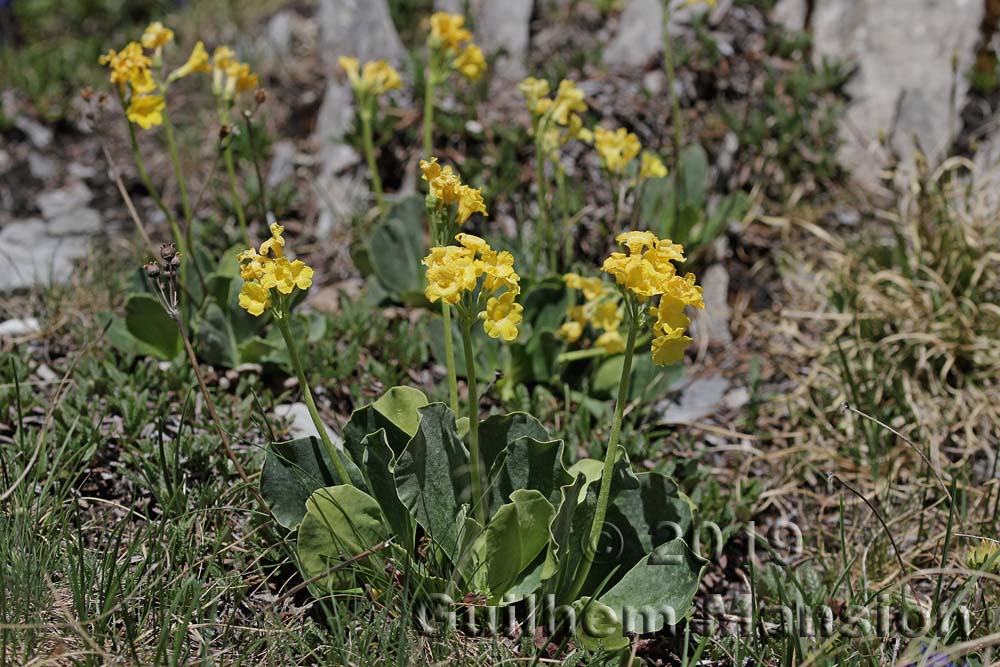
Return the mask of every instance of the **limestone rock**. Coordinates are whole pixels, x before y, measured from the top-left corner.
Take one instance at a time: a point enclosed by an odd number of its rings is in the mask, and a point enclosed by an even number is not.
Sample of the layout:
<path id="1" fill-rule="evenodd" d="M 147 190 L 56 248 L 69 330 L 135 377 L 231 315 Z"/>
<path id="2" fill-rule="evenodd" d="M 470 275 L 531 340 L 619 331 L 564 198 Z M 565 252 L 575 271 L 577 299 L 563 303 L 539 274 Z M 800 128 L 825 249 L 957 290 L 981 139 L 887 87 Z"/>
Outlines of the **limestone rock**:
<path id="1" fill-rule="evenodd" d="M 331 67 L 335 66 L 339 57 L 345 55 L 355 56 L 362 60 L 385 59 L 395 64 L 401 63 L 406 53 L 393 23 L 386 0 L 320 0 L 317 17 L 320 28 L 320 48 L 325 62 Z"/>
<path id="2" fill-rule="evenodd" d="M 705 310 L 697 310 L 694 314 L 693 332 L 691 336 L 698 340 L 702 337 L 707 337 L 711 343 L 728 344 L 732 342 L 732 334 L 730 328 L 730 309 L 728 303 L 729 274 L 722 264 L 715 264 L 707 268 L 700 278 L 703 289 L 703 296 L 705 304 Z"/>
<path id="3" fill-rule="evenodd" d="M 841 162 L 860 184 L 875 189 L 885 156 L 880 154 L 878 143 L 880 134 L 884 134 L 904 169 L 913 164 L 915 136 L 932 163 L 944 157 L 958 130 L 959 111 L 964 102 L 969 83 L 963 74 L 973 64 L 984 8 L 983 0 L 816 0 L 811 26 L 814 38 L 814 56 L 819 63 L 825 58 L 841 58 L 857 65 L 858 69 L 846 88 L 851 101 L 841 132 L 844 143 L 840 155 Z M 952 71 L 952 57 L 957 58 L 958 77 Z"/>
<path id="4" fill-rule="evenodd" d="M 496 62 L 496 74 L 505 79 L 518 80 L 527 75 L 525 63 L 529 42 L 531 17 L 533 9 L 534 0 L 482 0 L 477 17 L 476 41 L 487 55 L 500 51 L 503 55 Z"/>
<path id="5" fill-rule="evenodd" d="M 662 0 L 629 0 L 620 18 L 618 30 L 605 51 L 604 58 L 605 63 L 611 66 L 630 67 L 639 67 L 646 64 L 660 53 L 662 44 Z M 681 31 L 683 25 L 689 21 L 692 16 L 710 10 L 707 5 L 700 3 L 691 6 L 681 5 L 673 10 L 670 17 L 670 33 L 675 34 Z"/>
<path id="6" fill-rule="evenodd" d="M 88 253 L 88 244 L 85 237 L 57 237 L 50 235 L 47 224 L 42 219 L 32 218 L 8 223 L 0 230 L 0 260 L 9 265 L 0 274 L 0 292 L 28 288 L 36 285 L 65 282 L 72 273 L 74 261 L 85 257 Z"/>
<path id="7" fill-rule="evenodd" d="M 288 432 L 291 439 L 306 437 L 319 437 L 319 433 L 310 416 L 305 403 L 300 402 L 275 406 L 274 413 L 276 417 L 288 420 Z M 342 447 L 342 442 L 340 438 L 329 426 L 324 425 L 333 443 L 338 447 Z"/>
<path id="8" fill-rule="evenodd" d="M 89 188 L 81 182 L 77 181 L 70 185 L 61 189 L 44 191 L 37 196 L 37 204 L 44 218 L 53 219 L 61 215 L 86 206 L 93 196 Z"/>

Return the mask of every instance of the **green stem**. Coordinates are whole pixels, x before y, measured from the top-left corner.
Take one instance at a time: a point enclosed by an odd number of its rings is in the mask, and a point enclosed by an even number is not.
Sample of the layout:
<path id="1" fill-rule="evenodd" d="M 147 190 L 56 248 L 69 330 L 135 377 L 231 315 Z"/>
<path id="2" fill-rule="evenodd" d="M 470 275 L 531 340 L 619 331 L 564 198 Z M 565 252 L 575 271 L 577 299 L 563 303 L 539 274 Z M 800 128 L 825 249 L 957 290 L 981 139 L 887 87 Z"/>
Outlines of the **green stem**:
<path id="1" fill-rule="evenodd" d="M 535 242 L 535 252 L 534 269 L 538 267 L 541 249 L 550 239 L 548 214 L 546 205 L 547 201 L 544 173 L 544 164 L 545 158 L 541 150 L 541 146 L 536 134 L 536 187 L 538 211 L 538 221 Z"/>
<path id="2" fill-rule="evenodd" d="M 171 232 L 179 250 L 187 255 L 186 243 L 175 218 L 166 206 L 157 190 L 153 185 L 146 168 L 139 148 L 134 125 L 125 118 L 128 129 L 131 149 L 135 163 L 144 186 L 157 206 L 164 214 L 171 228 Z"/>
<path id="3" fill-rule="evenodd" d="M 309 413 L 315 427 L 327 451 L 341 484 L 350 484 L 350 478 L 340 458 L 338 449 L 331 440 L 326 426 L 322 421 L 317 410 L 291 330 L 289 324 L 289 316 L 286 312 L 285 316 L 275 318 L 283 337 Z"/>
<path id="4" fill-rule="evenodd" d="M 435 85 L 434 80 L 434 74 L 431 67 L 429 66 L 426 73 L 425 80 L 425 94 L 423 120 L 423 141 L 424 157 L 429 160 L 432 156 L 433 150 L 433 123 L 434 101 L 433 97 Z"/>
<path id="5" fill-rule="evenodd" d="M 223 153 L 226 170 L 230 188 L 231 196 L 239 225 L 247 246 L 251 245 L 246 219 L 245 212 L 242 205 L 237 186 L 234 160 L 232 156 L 231 142 L 228 138 Z"/>
<path id="6" fill-rule="evenodd" d="M 452 327 L 451 322 L 451 310 L 449 304 L 442 301 L 442 309 L 446 363 L 448 372 L 449 398 L 451 410 L 458 416 L 459 410 L 459 405 L 457 385 L 457 377 Z"/>
<path id="7" fill-rule="evenodd" d="M 180 192 L 185 219 L 190 227 L 192 219 L 192 213 L 182 167 L 176 145 L 172 123 L 170 122 L 166 107 L 162 113 L 169 152 Z"/>
<path id="8" fill-rule="evenodd" d="M 376 202 L 380 215 L 384 213 L 384 199 L 381 179 L 375 157 L 372 124 L 372 114 L 370 109 L 362 109 L 360 115 L 363 137 L 363 146 L 367 163 L 371 176 L 371 182 L 375 194 Z"/>
<path id="9" fill-rule="evenodd" d="M 631 370 L 639 323 L 640 309 L 634 302 L 634 298 L 630 295 L 626 296 L 629 313 L 629 327 L 619 388 L 610 437 L 603 468 L 599 494 L 590 533 L 590 557 L 584 558 L 578 571 L 571 590 L 570 600 L 576 600 L 589 574 L 593 559 L 597 552 L 602 529 L 607 513 L 610 497 L 612 477 L 615 464 L 624 408 L 628 400 Z"/>
<path id="10" fill-rule="evenodd" d="M 608 353 L 601 347 L 588 348 L 569 351 L 559 354 L 556 359 L 556 363 L 567 363 L 583 359 L 604 356 Z"/>
<path id="11" fill-rule="evenodd" d="M 674 157 L 673 182 L 673 228 L 677 227 L 680 208 L 682 181 L 680 177 L 680 157 L 683 143 L 683 119 L 680 106 L 680 100 L 674 85 L 676 74 L 672 41 L 669 34 L 670 13 L 668 0 L 663 3 L 662 32 L 664 67 L 667 79 L 667 89 L 670 96 L 673 146 Z M 664 228 L 661 232 L 661 236 L 668 237 L 672 236 L 672 229 Z"/>
<path id="12" fill-rule="evenodd" d="M 244 114 L 244 119 L 247 130 L 251 157 L 258 182 L 258 188 L 259 204 L 261 209 L 260 214 L 266 221 L 269 210 L 265 181 L 262 174 L 260 163 L 255 147 L 253 125 L 249 114 Z"/>
<path id="13" fill-rule="evenodd" d="M 482 526 L 486 526 L 486 500 L 483 494 L 482 483 L 482 475 L 478 435 L 479 415 L 478 402 L 478 392 L 472 343 L 471 324 L 463 321 L 462 332 L 463 342 L 467 371 L 469 434 L 472 499 L 474 511 L 477 520 Z"/>

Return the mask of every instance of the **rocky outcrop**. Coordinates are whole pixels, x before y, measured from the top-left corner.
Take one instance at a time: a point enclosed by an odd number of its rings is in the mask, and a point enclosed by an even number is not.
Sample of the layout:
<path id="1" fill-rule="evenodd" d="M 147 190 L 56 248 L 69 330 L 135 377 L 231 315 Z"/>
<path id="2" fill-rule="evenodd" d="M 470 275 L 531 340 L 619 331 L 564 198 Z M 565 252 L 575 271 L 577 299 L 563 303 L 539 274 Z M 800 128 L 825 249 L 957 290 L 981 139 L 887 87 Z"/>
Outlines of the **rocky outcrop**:
<path id="1" fill-rule="evenodd" d="M 914 139 L 933 162 L 945 156 L 960 129 L 958 117 L 969 85 L 964 75 L 974 60 L 984 8 L 983 0 L 814 0 L 810 29 L 813 34 L 813 54 L 818 65 L 825 59 L 844 59 L 858 67 L 846 90 L 851 100 L 840 134 L 844 143 L 839 158 L 857 182 L 871 189 L 877 189 L 880 172 L 890 156 L 879 146 L 882 137 L 892 153 L 899 156 L 902 170 L 913 164 Z M 781 0 L 775 10 L 775 18 L 788 22 L 791 28 L 802 29 L 801 21 L 806 20 L 805 0 Z"/>

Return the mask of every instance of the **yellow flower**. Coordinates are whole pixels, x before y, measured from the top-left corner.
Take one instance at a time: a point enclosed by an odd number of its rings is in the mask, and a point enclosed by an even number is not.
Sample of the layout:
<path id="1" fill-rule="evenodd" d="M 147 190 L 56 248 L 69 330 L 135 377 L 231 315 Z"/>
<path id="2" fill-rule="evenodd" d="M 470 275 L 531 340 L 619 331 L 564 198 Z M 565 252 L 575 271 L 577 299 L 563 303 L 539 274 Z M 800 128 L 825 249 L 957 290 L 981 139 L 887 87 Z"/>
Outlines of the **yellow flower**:
<path id="1" fill-rule="evenodd" d="M 227 76 L 230 81 L 234 82 L 235 88 L 235 92 L 243 92 L 257 88 L 259 84 L 259 79 L 257 74 L 251 72 L 249 65 L 245 63 L 240 63 L 233 61 L 227 70 Z"/>
<path id="2" fill-rule="evenodd" d="M 313 269 L 299 260 L 290 262 L 284 258 L 280 258 L 272 262 L 274 286 L 278 291 L 284 294 L 290 294 L 296 287 L 302 290 L 308 289 L 312 285 Z"/>
<path id="3" fill-rule="evenodd" d="M 474 213 L 478 212 L 488 217 L 488 213 L 480 190 L 465 185 L 461 185 L 458 191 L 458 201 L 457 224 L 462 225 Z"/>
<path id="4" fill-rule="evenodd" d="M 1000 548 L 997 542 L 981 539 L 977 545 L 969 550 L 966 554 L 966 563 L 969 568 L 976 570 L 983 570 L 989 564 L 988 572 L 996 572 L 1000 571 L 1000 558 L 994 558 Z"/>
<path id="5" fill-rule="evenodd" d="M 401 88 L 402 86 L 402 81 L 397 71 L 384 60 L 377 60 L 365 64 L 363 70 L 361 78 L 363 87 L 371 91 L 376 95 L 381 95 L 391 90 Z"/>
<path id="6" fill-rule="evenodd" d="M 594 131 L 595 146 L 605 166 L 611 173 L 620 174 L 625 168 L 641 151 L 641 145 L 636 135 L 622 128 L 612 131 L 597 127 Z"/>
<path id="7" fill-rule="evenodd" d="M 253 282 L 245 282 L 241 289 L 239 297 L 239 305 L 246 310 L 253 316 L 259 316 L 271 305 L 270 292 L 260 284 Z"/>
<path id="8" fill-rule="evenodd" d="M 127 111 L 127 117 L 129 121 L 136 124 L 145 129 L 162 124 L 163 120 L 162 112 L 165 107 L 165 101 L 163 97 L 159 95 L 147 95 L 145 96 L 134 96 L 129 105 Z"/>
<path id="9" fill-rule="evenodd" d="M 517 325 L 522 321 L 523 306 L 514 301 L 516 295 L 515 291 L 506 291 L 498 297 L 490 297 L 487 302 L 486 310 L 480 313 L 480 317 L 484 322 L 484 329 L 491 338 L 501 338 L 506 341 L 512 341 L 517 337 L 518 333 Z"/>
<path id="10" fill-rule="evenodd" d="M 652 233 L 648 231 L 627 231 L 616 236 L 616 242 L 627 247 L 632 255 L 637 255 L 642 254 L 645 250 L 654 248 L 658 241 L 657 237 Z"/>
<path id="11" fill-rule="evenodd" d="M 432 157 L 430 161 L 421 160 L 420 164 L 423 180 L 428 181 L 430 193 L 443 204 L 451 204 L 457 202 L 460 196 L 462 185 L 458 175 L 454 173 L 450 165 L 441 166 L 437 162 L 437 158 Z"/>
<path id="12" fill-rule="evenodd" d="M 235 59 L 235 53 L 230 47 L 222 45 L 216 48 L 213 53 L 212 60 L 212 65 L 215 69 L 224 71 L 230 66 Z"/>
<path id="13" fill-rule="evenodd" d="M 144 54 L 142 47 L 139 43 L 134 41 L 129 43 L 119 52 L 110 49 L 108 53 L 99 57 L 100 65 L 108 66 L 111 71 L 110 76 L 110 82 L 123 86 L 133 80 L 144 76 L 144 72 L 148 70 L 151 65 L 151 59 Z"/>
<path id="14" fill-rule="evenodd" d="M 560 82 L 551 111 L 553 119 L 559 124 L 566 126 L 569 122 L 570 114 L 574 112 L 582 112 L 587 110 L 587 105 L 583 102 L 584 96 L 583 91 L 576 87 L 573 81 L 565 79 Z"/>
<path id="15" fill-rule="evenodd" d="M 519 83 L 518 89 L 524 96 L 528 110 L 532 113 L 540 116 L 542 112 L 537 110 L 540 101 L 544 99 L 549 102 L 547 97 L 550 91 L 549 83 L 545 80 L 539 79 L 532 77 L 527 77 Z"/>
<path id="16" fill-rule="evenodd" d="M 462 43 L 470 40 L 472 36 L 469 30 L 464 27 L 465 20 L 463 16 L 444 12 L 436 12 L 430 17 L 431 31 L 430 39 L 433 44 L 438 44 L 448 51 L 455 51 Z"/>
<path id="17" fill-rule="evenodd" d="M 484 253 L 492 250 L 489 245 L 483 238 L 467 233 L 458 233 L 455 238 L 463 247 L 474 252 Z"/>
<path id="18" fill-rule="evenodd" d="M 438 246 L 430 248 L 430 254 L 421 261 L 427 268 L 426 275 L 428 284 L 424 294 L 432 304 L 440 299 L 449 304 L 454 304 L 458 302 L 463 292 L 472 290 L 483 271 L 482 262 L 474 259 L 475 252 L 467 248 L 455 246 Z"/>
<path id="19" fill-rule="evenodd" d="M 597 347 L 603 348 L 606 354 L 616 354 L 624 352 L 626 346 L 625 341 L 617 330 L 611 330 L 603 333 L 593 344 Z"/>
<path id="20" fill-rule="evenodd" d="M 509 252 L 505 251 L 495 252 L 488 248 L 481 252 L 483 260 L 485 277 L 483 286 L 485 290 L 492 293 L 503 287 L 516 292 L 520 292 L 519 282 L 520 278 L 514 269 L 514 256 Z"/>
<path id="21" fill-rule="evenodd" d="M 283 236 L 284 227 L 276 223 L 271 223 L 269 230 L 271 234 L 271 238 L 263 242 L 260 247 L 260 254 L 264 256 L 268 255 L 269 251 L 273 251 L 275 258 L 279 258 L 283 257 L 283 250 L 285 243 Z"/>
<path id="22" fill-rule="evenodd" d="M 639 179 L 660 178 L 666 177 L 668 173 L 667 169 L 662 162 L 659 157 L 649 151 L 643 151 L 641 155 L 641 163 L 639 175 Z"/>
<path id="23" fill-rule="evenodd" d="M 600 302 L 595 305 L 591 316 L 591 321 L 595 327 L 609 331 L 617 331 L 622 321 L 622 315 L 618 303 L 614 300 L 608 299 Z"/>
<path id="24" fill-rule="evenodd" d="M 353 88 L 357 89 L 361 85 L 360 72 L 360 63 L 358 58 L 351 56 L 342 56 L 338 59 L 338 63 L 347 75 L 350 83 Z"/>
<path id="25" fill-rule="evenodd" d="M 137 94 L 143 94 L 151 92 L 157 87 L 153 79 L 151 69 L 145 68 L 136 71 L 129 82 L 133 92 Z"/>
<path id="26" fill-rule="evenodd" d="M 673 364 L 679 362 L 683 357 L 684 350 L 692 342 L 692 338 L 682 335 L 674 337 L 666 335 L 653 338 L 651 349 L 654 364 L 662 366 Z"/>
<path id="27" fill-rule="evenodd" d="M 239 299 L 239 305 L 257 317 L 272 304 L 271 290 L 276 289 L 280 294 L 289 295 L 296 289 L 305 290 L 312 286 L 313 269 L 300 260 L 291 261 L 283 256 L 284 239 L 282 235 L 284 228 L 277 224 L 271 224 L 271 238 L 261 244 L 260 253 L 252 247 L 239 253 L 237 259 L 240 264 L 240 275 L 244 282 Z M 273 252 L 274 257 L 267 256 Z"/>
<path id="28" fill-rule="evenodd" d="M 151 50 L 163 47 L 168 43 L 173 40 L 174 36 L 173 31 L 165 27 L 162 23 L 157 21 L 149 25 L 141 36 L 141 42 L 144 47 Z"/>
<path id="29" fill-rule="evenodd" d="M 574 113 L 570 115 L 565 138 L 566 140 L 574 138 L 588 144 L 594 142 L 594 137 L 593 132 L 589 129 L 584 127 L 582 119 L 579 115 Z"/>
<path id="30" fill-rule="evenodd" d="M 188 59 L 185 64 L 179 67 L 170 74 L 169 80 L 172 81 L 182 78 L 194 73 L 207 73 L 211 71 L 209 63 L 209 57 L 202 41 L 198 41 L 195 45 Z"/>
<path id="31" fill-rule="evenodd" d="M 569 343 L 573 343 L 577 341 L 581 338 L 583 331 L 583 325 L 576 321 L 570 320 L 562 324 L 556 332 L 557 337 L 562 339 Z"/>
<path id="32" fill-rule="evenodd" d="M 486 70 L 487 66 L 482 50 L 475 44 L 469 43 L 453 62 L 455 69 L 468 79 L 472 81 L 478 81 Z"/>

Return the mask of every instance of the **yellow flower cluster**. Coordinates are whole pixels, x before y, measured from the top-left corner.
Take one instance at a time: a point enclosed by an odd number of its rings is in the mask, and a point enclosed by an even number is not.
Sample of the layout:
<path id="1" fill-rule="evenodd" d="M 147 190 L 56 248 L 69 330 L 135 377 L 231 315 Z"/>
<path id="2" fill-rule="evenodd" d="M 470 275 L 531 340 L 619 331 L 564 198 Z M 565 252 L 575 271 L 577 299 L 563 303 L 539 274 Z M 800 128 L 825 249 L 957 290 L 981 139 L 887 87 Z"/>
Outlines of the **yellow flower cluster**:
<path id="1" fill-rule="evenodd" d="M 289 261 L 284 255 L 285 241 L 283 237 L 284 227 L 275 223 L 270 226 L 271 237 L 262 243 L 259 249 L 249 248 L 238 255 L 241 277 L 244 281 L 239 297 L 239 305 L 254 316 L 259 316 L 273 305 L 271 289 L 283 295 L 291 294 L 295 288 L 306 290 L 312 285 L 313 269 L 299 260 Z"/>
<path id="2" fill-rule="evenodd" d="M 661 240 L 649 231 L 629 231 L 617 236 L 617 242 L 627 247 L 629 253 L 613 252 L 605 261 L 601 269 L 613 276 L 618 284 L 638 297 L 644 302 L 654 296 L 660 296 L 659 306 L 649 312 L 657 317 L 653 327 L 652 353 L 654 364 L 665 365 L 678 362 L 691 339 L 684 334 L 690 321 L 683 311 L 686 306 L 704 308 L 701 287 L 697 285 L 694 274 L 678 275 L 674 263 L 685 261 L 683 246 L 666 239 Z"/>
<path id="3" fill-rule="evenodd" d="M 567 320 L 560 327 L 556 335 L 570 343 L 574 343 L 581 338 L 588 323 L 602 332 L 594 342 L 594 346 L 602 348 L 608 354 L 615 354 L 625 351 L 625 341 L 620 332 L 620 326 L 623 319 L 619 294 L 598 277 L 587 278 L 574 273 L 569 273 L 562 276 L 567 288 L 581 290 L 586 301 L 581 305 L 572 305 L 567 310 Z"/>
<path id="4" fill-rule="evenodd" d="M 629 163 L 640 153 L 642 147 L 637 136 L 623 128 L 612 131 L 599 127 L 594 129 L 595 147 L 606 169 L 613 174 L 621 174 Z"/>
<path id="5" fill-rule="evenodd" d="M 584 93 L 571 80 L 565 79 L 561 81 L 554 97 L 549 97 L 550 89 L 547 81 L 528 76 L 517 86 L 525 99 L 527 108 L 535 120 L 535 131 L 541 133 L 542 150 L 550 154 L 573 138 L 590 144 L 594 138 L 593 132 L 583 126 L 583 120 L 580 114 L 586 112 L 588 107 L 584 101 Z"/>
<path id="6" fill-rule="evenodd" d="M 129 121 L 145 129 L 162 124 L 166 102 L 163 94 L 172 82 L 193 74 L 214 72 L 213 92 L 229 102 L 237 93 L 255 88 L 259 83 L 257 75 L 251 72 L 249 65 L 237 61 L 232 50 L 224 46 L 216 49 L 211 61 L 203 43 L 198 40 L 186 62 L 171 72 L 158 86 L 153 76 L 153 69 L 161 66 L 163 49 L 174 40 L 174 32 L 158 21 L 147 26 L 138 42 L 132 40 L 120 51 L 111 50 L 99 58 L 99 64 L 109 67 L 111 83 L 116 84 L 124 102 L 128 93 L 126 113 Z M 144 49 L 153 52 L 151 58 Z"/>
<path id="7" fill-rule="evenodd" d="M 442 52 L 450 61 L 450 65 L 468 79 L 474 81 L 479 80 L 486 69 L 486 62 L 482 51 L 477 45 L 471 42 L 472 34 L 465 26 L 465 20 L 463 16 L 444 12 L 437 12 L 432 15 L 430 20 L 431 30 L 428 43 L 432 50 Z"/>
<path id="8" fill-rule="evenodd" d="M 391 90 L 402 88 L 402 81 L 397 71 L 384 60 L 370 61 L 361 66 L 358 57 L 343 56 L 337 61 L 347 75 L 350 83 L 356 94 L 359 98 L 366 98 L 370 95 L 380 96 Z"/>
<path id="9" fill-rule="evenodd" d="M 437 161 L 433 156 L 430 160 L 421 160 L 420 165 L 423 180 L 428 182 L 430 195 L 437 199 L 437 206 L 449 206 L 457 203 L 456 221 L 460 227 L 474 213 L 478 212 L 489 216 L 480 190 L 463 184 L 458 174 L 454 172 L 450 165 L 440 165 Z"/>
<path id="10" fill-rule="evenodd" d="M 484 239 L 473 235 L 460 233 L 455 237 L 460 245 L 431 247 L 430 254 L 421 261 L 427 268 L 426 273 L 428 284 L 425 290 L 426 297 L 432 303 L 441 300 L 449 304 L 458 304 L 464 294 L 473 292 L 482 279 L 480 297 L 488 296 L 484 309 L 477 315 L 483 322 L 485 332 L 491 337 L 511 341 L 519 335 L 517 327 L 523 316 L 523 306 L 515 301 L 520 292 L 519 276 L 514 269 L 514 256 L 506 251 L 494 251 Z"/>
<path id="11" fill-rule="evenodd" d="M 232 49 L 227 46 L 218 46 L 212 54 L 213 93 L 226 102 L 233 100 L 236 94 L 257 88 L 259 84 L 259 77 L 251 71 L 248 64 L 240 62 L 236 57 Z"/>

